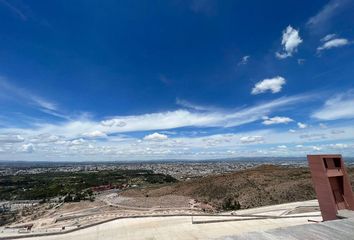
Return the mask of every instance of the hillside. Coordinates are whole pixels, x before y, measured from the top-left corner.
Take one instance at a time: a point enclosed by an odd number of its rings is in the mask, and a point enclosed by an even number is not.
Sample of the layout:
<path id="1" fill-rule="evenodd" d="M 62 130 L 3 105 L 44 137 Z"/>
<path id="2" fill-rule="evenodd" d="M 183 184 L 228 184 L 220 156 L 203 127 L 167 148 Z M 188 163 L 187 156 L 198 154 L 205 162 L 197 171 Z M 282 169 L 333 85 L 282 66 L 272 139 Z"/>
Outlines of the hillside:
<path id="1" fill-rule="evenodd" d="M 316 198 L 308 168 L 285 167 L 270 165 L 263 165 L 256 168 L 227 174 L 199 178 L 188 181 L 175 183 L 170 185 L 157 188 L 134 189 L 123 192 L 122 196 L 146 196 L 157 197 L 170 194 L 186 196 L 194 198 L 202 202 L 208 203 L 219 209 L 242 209 L 267 205 L 277 204 L 296 201 L 302 201 Z M 352 181 L 352 186 L 354 181 L 354 168 L 350 168 L 348 171 Z"/>

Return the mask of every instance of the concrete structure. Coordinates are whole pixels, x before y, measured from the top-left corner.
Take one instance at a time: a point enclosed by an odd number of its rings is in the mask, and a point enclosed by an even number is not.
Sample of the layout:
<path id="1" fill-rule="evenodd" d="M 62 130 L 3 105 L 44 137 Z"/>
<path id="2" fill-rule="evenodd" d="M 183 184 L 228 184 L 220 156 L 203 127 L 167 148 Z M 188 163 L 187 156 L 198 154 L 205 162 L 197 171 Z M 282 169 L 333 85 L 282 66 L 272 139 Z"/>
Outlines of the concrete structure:
<path id="1" fill-rule="evenodd" d="M 306 239 L 317 240 L 347 240 L 354 239 L 354 219 L 352 218 L 350 219 L 344 219 L 332 221 L 324 222 L 316 224 L 299 225 L 295 226 L 273 229 L 268 230 L 264 231 L 258 231 L 242 234 L 235 236 L 231 236 L 219 238 L 221 240 L 273 240 L 302 240 Z"/>
<path id="2" fill-rule="evenodd" d="M 312 222 L 308 222 L 309 219 L 315 221 L 321 221 L 322 219 L 318 210 L 318 203 L 316 199 L 311 201 L 299 202 L 236 211 L 232 216 L 230 211 L 227 216 L 194 216 L 193 221 L 198 222 L 205 222 L 200 224 L 192 224 L 192 220 L 192 216 L 154 216 L 124 218 L 115 220 L 70 232 L 66 233 L 59 229 L 49 229 L 35 230 L 28 233 L 20 233 L 7 229 L 0 229 L 0 239 L 5 239 L 7 240 L 17 238 L 31 240 L 114 240 L 118 239 L 123 240 L 141 240 L 145 239 L 164 240 L 185 240 L 208 239 L 217 239 L 225 236 L 242 234 L 254 231 L 264 231 L 277 228 L 284 227 L 307 224 L 316 224 Z M 250 217 L 242 217 L 245 215 L 253 215 L 255 219 L 249 220 L 241 220 Z M 266 216 L 267 214 L 270 218 L 256 218 L 256 216 Z M 298 210 L 304 208 L 308 209 L 300 214 Z M 58 234 L 52 235 L 55 231 L 59 231 Z M 270 217 L 272 216 L 278 216 L 278 218 Z M 37 234 L 37 236 L 32 235 Z"/>
<path id="3" fill-rule="evenodd" d="M 309 155 L 307 156 L 314 186 L 322 215 L 324 221 L 337 219 L 338 210 L 345 209 L 354 210 L 354 198 L 349 178 L 341 155 Z"/>

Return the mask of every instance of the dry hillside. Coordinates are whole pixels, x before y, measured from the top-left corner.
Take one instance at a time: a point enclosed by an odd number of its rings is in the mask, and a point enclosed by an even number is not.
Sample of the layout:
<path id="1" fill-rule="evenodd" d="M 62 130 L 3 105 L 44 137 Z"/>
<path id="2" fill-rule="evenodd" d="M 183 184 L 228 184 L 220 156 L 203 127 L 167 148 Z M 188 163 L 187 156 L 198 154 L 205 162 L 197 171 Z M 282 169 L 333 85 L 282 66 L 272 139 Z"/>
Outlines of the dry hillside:
<path id="1" fill-rule="evenodd" d="M 170 185 L 157 188 L 134 189 L 121 193 L 125 196 L 147 196 L 156 197 L 169 194 L 179 195 L 191 197 L 203 202 L 208 203 L 220 209 L 232 209 L 258 207 L 259 206 L 314 199 L 316 197 L 314 191 L 311 181 L 311 177 L 308 168 L 285 167 L 270 165 L 264 165 L 256 168 L 223 175 L 209 176 L 182 182 L 175 183 Z M 351 177 L 353 187 L 354 185 L 354 167 L 347 170 Z"/>

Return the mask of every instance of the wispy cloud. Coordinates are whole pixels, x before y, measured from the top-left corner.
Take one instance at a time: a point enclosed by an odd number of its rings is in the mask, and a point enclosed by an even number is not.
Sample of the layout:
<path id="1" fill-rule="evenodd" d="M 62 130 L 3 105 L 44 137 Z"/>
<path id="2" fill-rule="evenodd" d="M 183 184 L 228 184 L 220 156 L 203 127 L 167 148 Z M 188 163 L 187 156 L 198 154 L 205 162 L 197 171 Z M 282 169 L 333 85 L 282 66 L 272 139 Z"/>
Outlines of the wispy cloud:
<path id="1" fill-rule="evenodd" d="M 247 56 L 243 56 L 239 62 L 238 65 L 244 65 L 248 64 L 250 57 L 249 55 L 245 55 Z"/>
<path id="2" fill-rule="evenodd" d="M 237 126 L 255 121 L 262 117 L 263 115 L 272 111 L 279 107 L 291 104 L 296 99 L 279 99 L 274 101 L 260 105 L 241 109 L 234 112 L 194 112 L 182 109 L 174 111 L 155 113 L 133 116 L 116 117 L 112 119 L 115 122 L 120 124 L 118 125 L 114 125 L 108 130 L 112 131 L 123 132 L 136 131 L 157 130 L 170 129 L 184 127 L 228 127 Z"/>
<path id="3" fill-rule="evenodd" d="M 329 26 L 331 22 L 332 18 L 339 14 L 342 10 L 346 9 L 346 6 L 351 3 L 351 0 L 332 0 L 322 7 L 322 8 L 318 13 L 310 18 L 307 22 L 307 26 L 314 32 L 320 33 L 327 29 Z"/>
<path id="4" fill-rule="evenodd" d="M 333 39 L 338 35 L 334 34 L 328 34 L 320 40 L 322 41 L 320 42 L 326 42 Z"/>
<path id="5" fill-rule="evenodd" d="M 320 45 L 317 49 L 317 51 L 327 50 L 329 49 L 336 48 L 348 45 L 350 44 L 350 41 L 348 39 L 342 38 L 334 38 L 333 40 L 333 34 L 332 36 L 328 35 L 326 37 L 321 40 L 324 42 L 321 46 Z"/>
<path id="6" fill-rule="evenodd" d="M 37 96 L 31 94 L 27 94 L 29 97 L 36 105 L 42 107 L 40 108 L 46 109 L 52 111 L 57 111 L 57 105 L 44 99 Z"/>
<path id="7" fill-rule="evenodd" d="M 211 106 L 206 106 L 195 104 L 183 99 L 177 98 L 176 99 L 176 104 L 184 108 L 185 108 L 198 111 L 217 111 L 219 110 L 215 107 Z"/>
<path id="8" fill-rule="evenodd" d="M 169 85 L 173 83 L 173 81 L 164 74 L 159 74 L 158 77 L 159 80 L 163 83 L 167 85 Z"/>
<path id="9" fill-rule="evenodd" d="M 56 104 L 42 97 L 36 95 L 25 89 L 16 86 L 10 83 L 6 80 L 5 79 L 0 77 L 0 90 L 2 90 L 0 94 L 0 97 L 8 99 L 12 100 L 10 101 L 15 101 L 23 105 L 28 105 L 34 107 L 39 110 L 50 115 L 65 119 L 69 119 L 69 117 L 61 113 L 58 108 Z"/>
<path id="10" fill-rule="evenodd" d="M 141 115 L 120 116 L 114 117 L 100 121 L 95 121 L 88 119 L 71 120 L 58 124 L 49 123 L 43 124 L 37 124 L 37 127 L 33 129 L 22 129 L 20 130 L 12 129 L 11 132 L 24 132 L 40 134 L 60 135 L 73 139 L 75 138 L 96 136 L 102 133 L 109 135 L 120 133 L 143 131 L 156 131 L 188 127 L 204 128 L 205 127 L 221 127 L 225 128 L 238 126 L 254 122 L 261 119 L 264 116 L 280 110 L 285 107 L 288 108 L 305 100 L 311 99 L 311 95 L 298 95 L 300 96 L 285 97 L 247 107 L 240 108 L 235 110 L 211 111 L 194 111 L 183 109 L 172 111 L 143 114 Z"/>
<path id="11" fill-rule="evenodd" d="M 312 114 L 312 117 L 317 119 L 324 120 L 350 119 L 354 118 L 354 91 L 352 90 L 351 90 L 346 93 L 342 94 L 339 94 L 327 100 L 323 106 Z"/>
<path id="12" fill-rule="evenodd" d="M 299 31 L 295 29 L 291 26 L 289 25 L 283 32 L 281 44 L 282 44 L 283 48 L 282 52 L 276 52 L 276 57 L 280 59 L 284 59 L 288 57 L 290 57 L 296 52 L 298 47 L 303 41 L 300 36 L 299 33 Z"/>
<path id="13" fill-rule="evenodd" d="M 21 20 L 26 21 L 28 18 L 20 8 L 14 5 L 9 3 L 7 0 L 0 0 L 0 4 L 2 4 L 12 11 L 15 15 L 21 19 Z"/>

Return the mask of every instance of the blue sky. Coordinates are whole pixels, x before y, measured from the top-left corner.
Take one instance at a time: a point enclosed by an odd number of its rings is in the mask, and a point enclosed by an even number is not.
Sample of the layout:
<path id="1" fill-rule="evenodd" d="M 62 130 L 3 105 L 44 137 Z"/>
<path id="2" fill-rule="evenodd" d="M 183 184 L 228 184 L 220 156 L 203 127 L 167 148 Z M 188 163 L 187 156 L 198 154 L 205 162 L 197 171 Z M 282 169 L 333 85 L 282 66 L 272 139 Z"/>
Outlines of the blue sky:
<path id="1" fill-rule="evenodd" d="M 310 1 L 216 1 L 212 0 L 130 1 L 40 1 L 0 0 L 0 160 L 138 160 L 161 159 L 201 159 L 262 156 L 304 156 L 309 153 L 341 153 L 347 156 L 354 156 L 354 18 L 354 2 L 350 0 Z"/>

